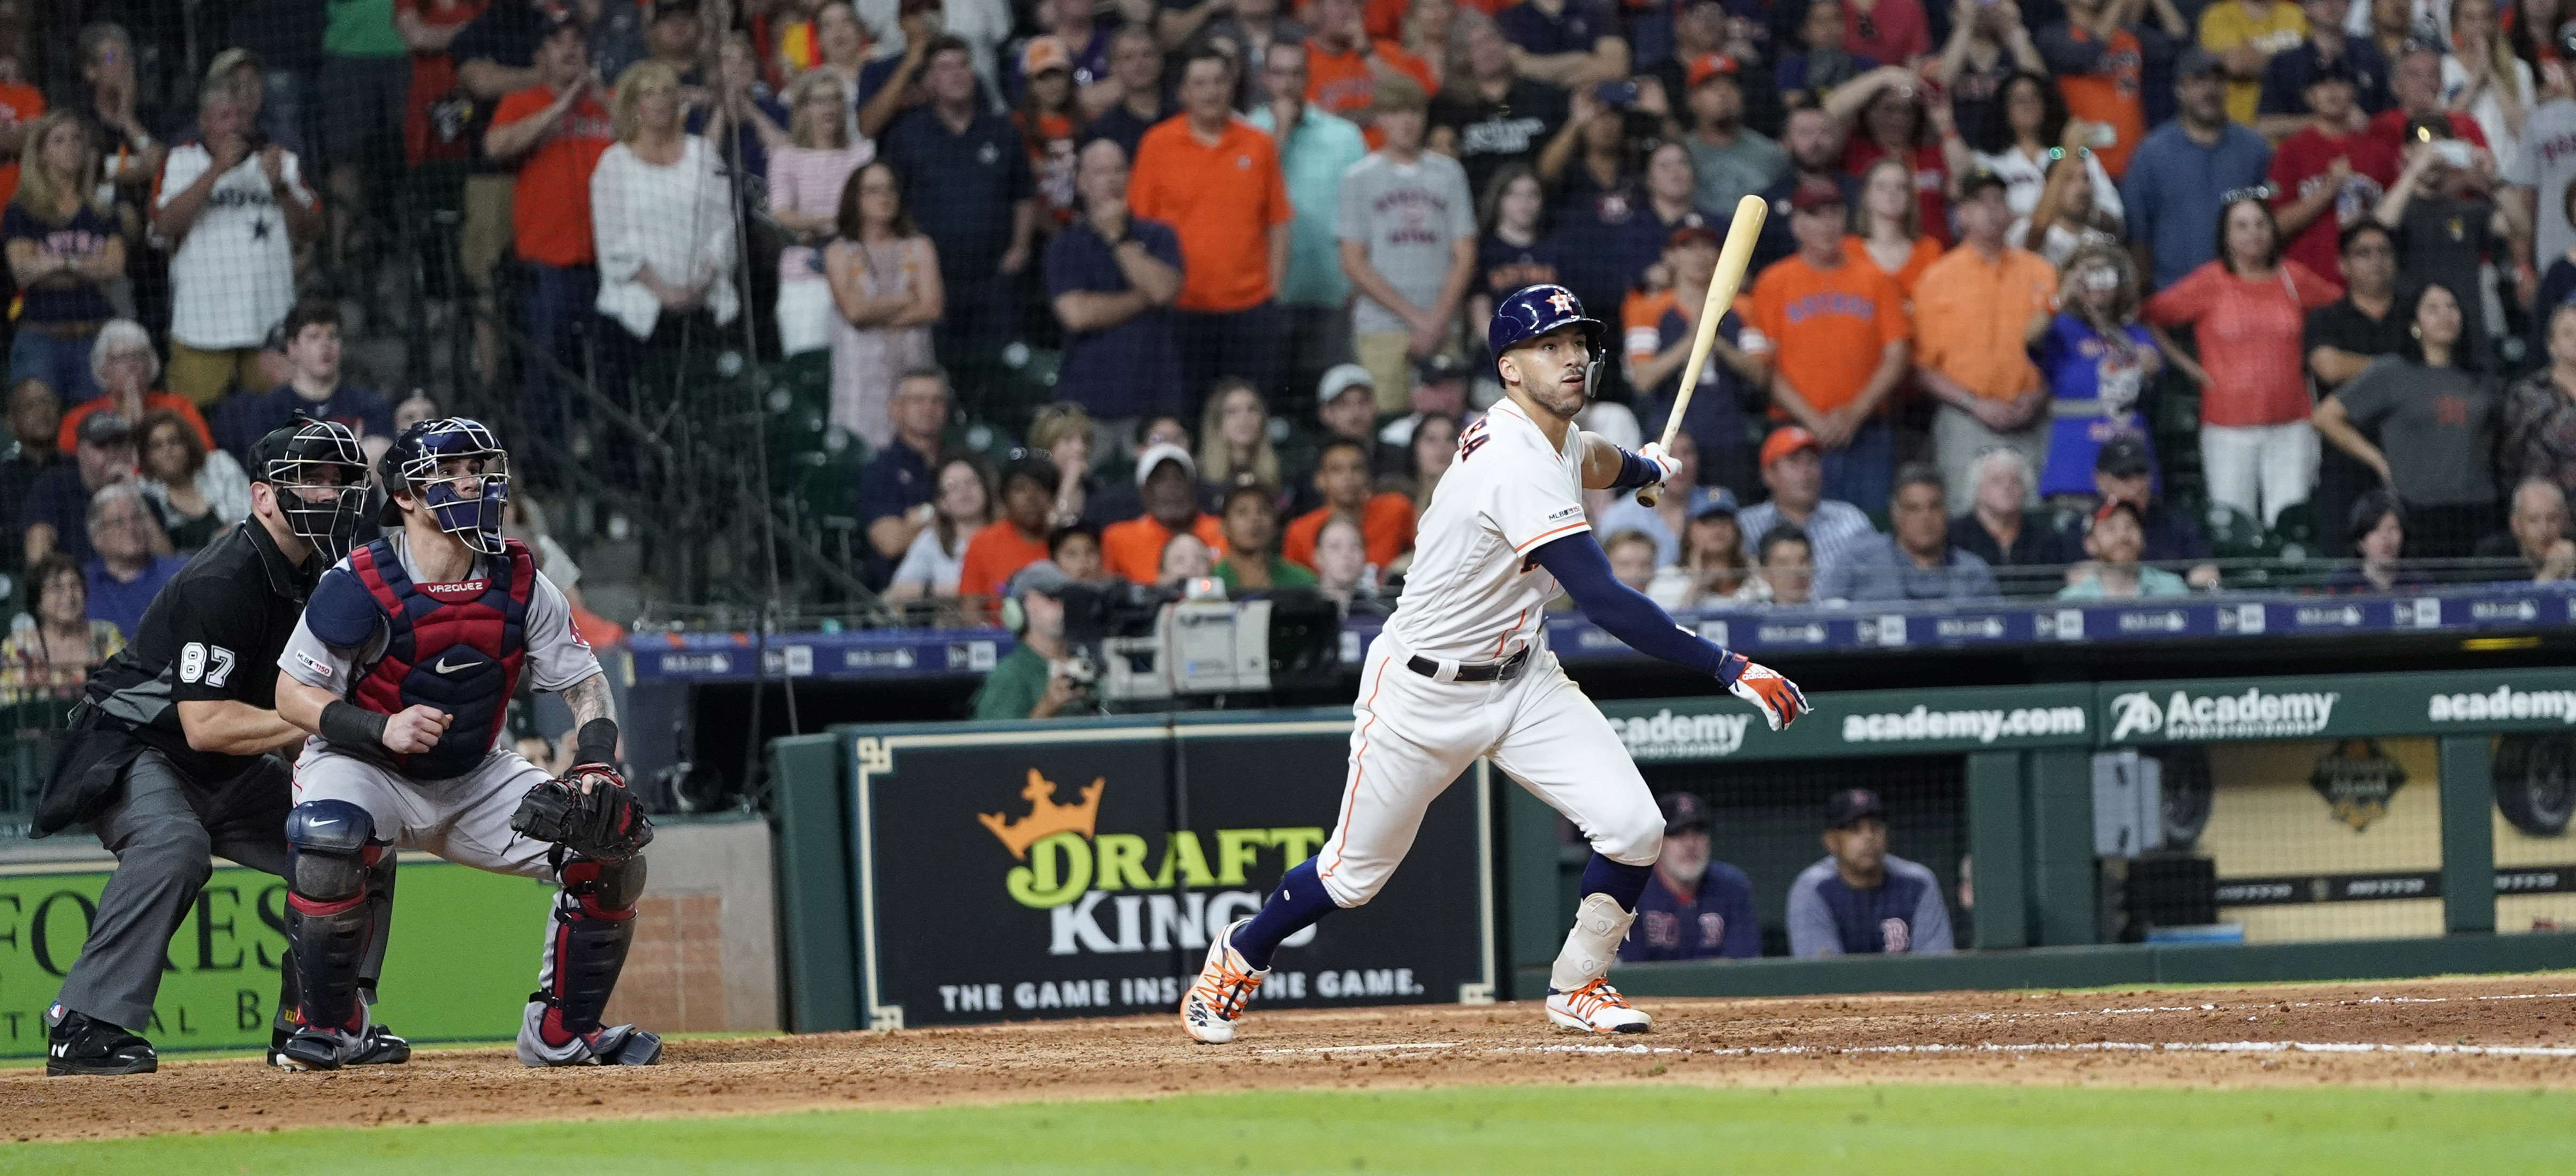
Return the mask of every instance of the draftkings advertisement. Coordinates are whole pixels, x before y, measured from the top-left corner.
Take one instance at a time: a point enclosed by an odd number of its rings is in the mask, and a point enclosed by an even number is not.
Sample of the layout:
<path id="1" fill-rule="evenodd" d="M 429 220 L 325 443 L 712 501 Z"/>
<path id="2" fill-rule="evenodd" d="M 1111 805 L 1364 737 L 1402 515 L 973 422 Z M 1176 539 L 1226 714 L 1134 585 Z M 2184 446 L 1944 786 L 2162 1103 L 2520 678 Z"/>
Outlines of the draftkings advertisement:
<path id="1" fill-rule="evenodd" d="M 961 730 L 852 735 L 858 914 L 865 999 L 873 1028 L 1175 1011 L 1214 934 L 1257 910 L 1289 867 L 1317 853 L 1339 815 L 1347 773 L 1350 719 L 1166 723 L 1048 730 Z M 1431 803 L 1401 868 L 1368 906 L 1339 912 L 1286 942 L 1254 1007 L 1320 1007 L 1490 1000 L 1492 980 L 1488 773 L 1473 767 Z"/>

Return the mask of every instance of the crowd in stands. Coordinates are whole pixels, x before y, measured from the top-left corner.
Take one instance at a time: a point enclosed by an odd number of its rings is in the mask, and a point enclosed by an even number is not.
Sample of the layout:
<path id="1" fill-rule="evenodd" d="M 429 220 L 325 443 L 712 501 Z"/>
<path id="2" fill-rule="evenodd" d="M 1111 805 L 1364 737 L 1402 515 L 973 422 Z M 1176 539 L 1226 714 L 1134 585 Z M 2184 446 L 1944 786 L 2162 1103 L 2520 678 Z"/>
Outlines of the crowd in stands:
<path id="1" fill-rule="evenodd" d="M 1673 447 L 1683 473 L 1654 507 L 1597 496 L 1592 521 L 1622 578 L 1674 609 L 2044 594 L 2122 599 L 2239 585 L 2242 554 L 2297 548 L 2343 561 L 2302 586 L 2372 592 L 2436 578 L 2569 575 L 2566 497 L 2576 480 L 2576 26 L 2553 0 L 1624 0 L 356 0 L 143 1 L 117 22 L 64 27 L 0 11 L 0 227 L 9 266 L 9 450 L 0 478 L 25 661 L 95 644 L 65 617 L 127 622 L 164 568 L 240 515 L 248 445 L 297 412 L 342 421 L 380 447 L 407 414 L 342 364 L 346 274 L 427 248 L 409 222 L 451 208 L 453 301 L 475 324 L 474 378 L 513 391 L 507 425 L 615 458 L 607 409 L 686 411 L 689 362 L 717 344 L 823 373 L 828 422 L 866 456 L 849 494 L 863 578 L 936 623 L 987 623 L 1022 570 L 1160 585 L 1212 576 L 1237 592 L 1311 587 L 1358 611 L 1384 610 L 1401 587 L 1418 515 L 1497 386 L 1483 340 L 1492 305 L 1529 284 L 1562 283 L 1613 330 L 1587 427 L 1633 447 L 1666 428 L 1733 206 L 1754 195 L 1772 212 Z"/>

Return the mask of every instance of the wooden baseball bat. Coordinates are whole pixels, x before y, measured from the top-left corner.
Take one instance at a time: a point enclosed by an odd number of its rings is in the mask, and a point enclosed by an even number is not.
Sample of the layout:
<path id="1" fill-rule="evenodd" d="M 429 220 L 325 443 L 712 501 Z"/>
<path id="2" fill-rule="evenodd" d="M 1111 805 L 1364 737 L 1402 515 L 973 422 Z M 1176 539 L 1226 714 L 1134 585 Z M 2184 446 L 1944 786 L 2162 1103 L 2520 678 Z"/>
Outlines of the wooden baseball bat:
<path id="1" fill-rule="evenodd" d="M 1706 301 L 1699 317 L 1690 355 L 1681 373 L 1679 389 L 1659 441 L 1668 450 L 1681 427 L 1694 392 L 1714 344 L 1717 327 L 1734 302 L 1768 213 L 1768 203 L 1756 194 L 1740 198 L 1709 285 Z M 1661 486 L 1657 483 L 1638 490 L 1637 502 L 1652 508 L 1657 503 Z"/>

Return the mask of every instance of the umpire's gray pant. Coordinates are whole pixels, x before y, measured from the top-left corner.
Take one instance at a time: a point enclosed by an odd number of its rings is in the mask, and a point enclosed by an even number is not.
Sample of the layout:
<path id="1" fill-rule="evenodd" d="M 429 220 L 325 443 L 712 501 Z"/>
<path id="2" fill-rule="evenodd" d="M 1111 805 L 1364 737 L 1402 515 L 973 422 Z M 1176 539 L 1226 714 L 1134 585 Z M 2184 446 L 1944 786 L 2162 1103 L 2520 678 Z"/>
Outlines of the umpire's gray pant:
<path id="1" fill-rule="evenodd" d="M 66 977 L 57 1000 L 72 1010 L 142 1033 L 149 1028 L 169 942 L 210 876 L 214 854 L 267 873 L 284 876 L 288 860 L 284 826 L 291 799 L 284 775 L 261 767 L 212 796 L 192 786 L 160 751 L 146 748 L 127 770 L 122 797 L 89 825 L 120 863 L 102 894 L 82 952 Z"/>

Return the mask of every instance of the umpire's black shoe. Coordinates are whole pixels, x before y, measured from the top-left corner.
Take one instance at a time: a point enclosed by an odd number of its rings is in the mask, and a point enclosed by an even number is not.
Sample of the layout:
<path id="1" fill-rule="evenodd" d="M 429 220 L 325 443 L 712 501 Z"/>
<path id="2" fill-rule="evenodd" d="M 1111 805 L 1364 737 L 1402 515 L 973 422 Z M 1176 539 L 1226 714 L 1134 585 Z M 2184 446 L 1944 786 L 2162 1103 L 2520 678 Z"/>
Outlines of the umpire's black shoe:
<path id="1" fill-rule="evenodd" d="M 343 1056 L 353 1039 L 344 1034 L 307 1026 L 298 1028 L 282 1042 L 274 1045 L 268 1058 L 273 1066 L 290 1071 L 330 1071 L 339 1069 L 346 1063 Z"/>
<path id="2" fill-rule="evenodd" d="M 158 1056 L 149 1042 L 119 1026 L 57 1005 L 50 1011 L 46 1073 L 50 1076 L 81 1075 L 123 1075 L 156 1072 Z"/>
<path id="3" fill-rule="evenodd" d="M 377 1025 L 370 1025 L 356 1046 L 344 1046 L 344 1052 L 350 1053 L 340 1064 L 349 1066 L 402 1064 L 410 1059 L 412 1050 L 407 1040 Z M 283 1069 L 312 1068 L 297 1065 L 286 1056 L 286 1048 L 293 1035 L 293 1031 L 273 1027 L 267 1059 L 271 1065 Z"/>

